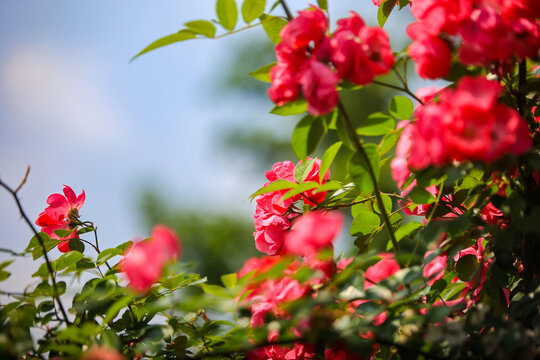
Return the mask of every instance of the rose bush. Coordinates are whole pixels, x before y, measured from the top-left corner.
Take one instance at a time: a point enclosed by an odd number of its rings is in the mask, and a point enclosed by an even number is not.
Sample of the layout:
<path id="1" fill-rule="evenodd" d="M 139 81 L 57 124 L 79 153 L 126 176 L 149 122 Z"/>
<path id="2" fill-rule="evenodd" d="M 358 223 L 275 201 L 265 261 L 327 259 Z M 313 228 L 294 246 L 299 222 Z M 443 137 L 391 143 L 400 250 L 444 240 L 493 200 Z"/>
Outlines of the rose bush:
<path id="1" fill-rule="evenodd" d="M 24 253 L 43 262 L 33 275 L 40 283 L 14 295 L 0 309 L 0 351 L 2 358 L 221 359 L 461 359 L 508 358 L 531 359 L 540 357 L 540 231 L 537 224 L 540 213 L 539 81 L 540 7 L 533 1 L 377 0 L 379 27 L 369 27 L 354 10 L 331 31 L 326 0 L 303 9 L 295 16 L 283 0 L 270 7 L 264 1 L 244 0 L 240 11 L 248 29 L 258 23 L 275 44 L 276 62 L 251 72 L 256 78 L 269 82 L 268 96 L 276 105 L 272 113 L 285 116 L 307 112 L 294 129 L 291 143 L 300 161 L 283 160 L 266 173 L 267 183 L 254 193 L 254 245 L 264 256 L 247 260 L 238 273 L 223 275 L 221 284 L 209 284 L 204 276 L 189 272 L 189 265 L 178 261 L 182 251 L 180 239 L 164 225 L 155 226 L 149 239 L 100 250 L 96 226 L 78 213 L 86 198 L 65 185 L 64 194 L 52 194 L 47 200 L 48 206 L 35 222 L 41 229 L 39 233 L 24 211 L 16 189 L 1 181 L 0 185 L 11 194 L 34 235 Z M 216 36 L 216 22 L 228 35 L 237 31 L 238 9 L 235 0 L 216 0 L 216 21 L 197 20 L 186 24 L 186 28 L 148 46 L 136 56 L 177 41 Z M 384 86 L 403 93 L 392 98 L 387 109 L 359 119 L 346 99 L 362 93 L 354 91 L 363 86 Z M 413 41 L 407 49 L 392 54 L 387 33 L 382 28 L 392 12 L 410 7 L 416 21 L 405 29 Z M 447 80 L 443 88 L 423 88 L 414 93 L 409 87 L 406 69 L 413 61 L 420 77 Z M 355 255 L 344 259 L 333 247 L 340 237 L 355 244 Z M 392 175 L 397 187 L 384 192 L 381 183 Z M 66 279 L 84 278 L 82 287 L 68 289 Z M 7 278 L 9 261 L 0 264 L 0 278 Z M 65 253 L 57 257 L 52 249 Z"/>

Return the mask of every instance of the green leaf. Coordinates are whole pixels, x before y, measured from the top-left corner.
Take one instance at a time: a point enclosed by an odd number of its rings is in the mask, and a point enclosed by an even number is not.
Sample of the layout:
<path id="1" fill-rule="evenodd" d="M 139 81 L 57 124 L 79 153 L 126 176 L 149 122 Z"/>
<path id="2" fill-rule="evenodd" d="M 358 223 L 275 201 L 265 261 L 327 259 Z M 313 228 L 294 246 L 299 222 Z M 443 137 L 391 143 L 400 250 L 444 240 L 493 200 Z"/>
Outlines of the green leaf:
<path id="1" fill-rule="evenodd" d="M 396 124 L 394 119 L 389 115 L 380 112 L 376 112 L 369 115 L 367 119 L 361 123 L 361 125 L 355 130 L 359 135 L 376 136 L 384 135 L 391 132 L 395 129 Z"/>
<path id="2" fill-rule="evenodd" d="M 371 212 L 370 208 L 368 207 L 367 202 L 361 202 L 363 203 L 356 204 L 351 207 L 351 214 L 354 219 L 360 212 Z"/>
<path id="3" fill-rule="evenodd" d="M 80 228 L 76 233 L 78 235 L 79 235 L 90 232 L 94 231 L 95 229 L 91 227 L 82 227 L 84 228 Z"/>
<path id="4" fill-rule="evenodd" d="M 393 205 L 392 200 L 389 196 L 383 193 L 380 194 L 384 206 L 385 208 L 385 212 L 391 212 L 392 208 Z M 381 213 L 381 210 L 379 208 L 378 202 L 375 199 L 373 202 L 373 207 L 377 212 Z"/>
<path id="5" fill-rule="evenodd" d="M 74 230 L 58 229 L 60 230 L 55 230 L 54 233 L 61 238 L 64 238 L 70 235 L 74 232 Z"/>
<path id="6" fill-rule="evenodd" d="M 266 0 L 244 0 L 241 10 L 244 21 L 249 24 L 250 23 L 257 18 L 261 16 L 264 12 L 266 4 Z"/>
<path id="7" fill-rule="evenodd" d="M 270 71 L 276 64 L 275 62 L 265 65 L 258 69 L 249 73 L 249 75 L 261 81 L 270 83 L 271 82 L 269 73 Z"/>
<path id="8" fill-rule="evenodd" d="M 406 6 L 409 5 L 410 1 L 411 0 L 403 0 L 399 1 L 399 10 L 400 10 Z"/>
<path id="9" fill-rule="evenodd" d="M 219 21 L 222 26 L 227 30 L 231 31 L 235 28 L 238 18 L 238 9 L 235 0 L 217 0 L 216 5 L 216 13 Z"/>
<path id="10" fill-rule="evenodd" d="M 369 211 L 358 211 L 351 225 L 350 232 L 351 235 L 356 235 L 361 234 L 365 235 L 370 234 L 379 228 L 380 220 L 379 216 Z"/>
<path id="11" fill-rule="evenodd" d="M 397 2 L 397 0 L 383 0 L 379 6 L 379 8 L 377 14 L 377 18 L 378 24 L 381 28 L 382 27 L 384 26 L 390 14 L 394 7 Z"/>
<path id="12" fill-rule="evenodd" d="M 296 186 L 296 188 L 292 189 L 285 194 L 281 199 L 281 201 L 283 201 L 295 196 L 306 191 L 317 188 L 321 185 L 316 182 L 312 181 L 309 182 L 303 183 L 302 183 Z"/>
<path id="13" fill-rule="evenodd" d="M 298 122 L 292 134 L 292 146 L 295 153 L 299 159 L 304 159 L 314 151 L 321 141 L 327 130 L 326 125 L 323 118 L 307 115 Z"/>
<path id="14" fill-rule="evenodd" d="M 117 246 L 116 248 L 121 250 L 123 252 L 134 243 L 132 241 L 128 241 L 123 243 L 122 244 Z"/>
<path id="15" fill-rule="evenodd" d="M 423 224 L 418 222 L 412 222 L 405 224 L 395 231 L 395 236 L 397 241 L 399 241 L 410 234 L 423 227 Z"/>
<path id="16" fill-rule="evenodd" d="M 290 189 L 294 188 L 298 185 L 297 184 L 283 179 L 279 179 L 261 188 L 250 196 L 252 199 L 262 194 L 263 194 L 275 191 Z"/>
<path id="17" fill-rule="evenodd" d="M 323 155 L 321 161 L 319 179 L 320 182 L 322 182 L 326 174 L 337 154 L 342 145 L 342 141 L 335 143 L 328 148 Z"/>
<path id="18" fill-rule="evenodd" d="M 391 100 L 389 108 L 390 114 L 391 114 L 398 119 L 403 120 L 407 120 L 411 118 L 413 114 L 414 110 L 414 106 L 412 102 L 409 98 L 402 96 L 394 96 Z"/>
<path id="19" fill-rule="evenodd" d="M 368 168 L 368 164 L 358 151 L 350 160 L 349 165 L 349 173 L 358 191 L 363 194 L 367 194 L 373 192 L 374 186 Z M 378 147 L 374 144 L 364 144 L 363 146 L 369 160 L 377 181 L 379 177 L 379 160 Z"/>
<path id="20" fill-rule="evenodd" d="M 44 255 L 43 254 L 42 249 L 39 243 L 38 236 L 34 235 L 30 241 L 28 247 L 27 245 L 26 251 L 31 251 L 33 259 L 34 261 Z M 45 249 L 47 253 L 62 241 L 54 239 L 50 239 L 48 235 L 43 232 L 37 233 L 44 243 Z"/>
<path id="21" fill-rule="evenodd" d="M 328 8 L 327 0 L 317 0 L 318 6 L 323 10 L 327 10 Z"/>
<path id="22" fill-rule="evenodd" d="M 123 251 L 121 249 L 115 248 L 109 248 L 111 249 L 106 249 L 102 251 L 101 252 L 98 256 L 96 262 L 98 265 L 103 264 L 108 260 L 111 258 L 115 256 L 122 255 Z"/>
<path id="23" fill-rule="evenodd" d="M 436 200 L 435 196 L 426 190 L 420 187 L 416 186 L 409 194 L 408 196 L 413 203 L 418 204 L 430 204 L 436 201 Z"/>
<path id="24" fill-rule="evenodd" d="M 76 251 L 71 251 L 67 253 L 66 253 L 61 256 L 55 261 L 56 263 L 56 270 L 59 271 L 75 263 L 84 257 L 85 256 L 81 253 Z"/>
<path id="25" fill-rule="evenodd" d="M 298 183 L 302 183 L 307 177 L 311 171 L 315 161 L 315 159 L 308 159 L 310 160 L 305 160 L 299 163 L 295 168 L 294 173 L 294 177 Z"/>
<path id="26" fill-rule="evenodd" d="M 458 274 L 459 279 L 465 282 L 470 282 L 473 278 L 477 271 L 479 267 L 479 263 L 478 258 L 472 254 L 468 254 L 461 257 L 456 264 L 456 270 Z"/>
<path id="27" fill-rule="evenodd" d="M 216 285 L 207 284 L 203 284 L 202 287 L 203 291 L 208 294 L 223 298 L 231 298 L 231 294 L 224 288 L 220 286 Z"/>
<path id="28" fill-rule="evenodd" d="M 187 29 L 197 34 L 198 34 L 211 38 L 215 36 L 216 28 L 212 22 L 205 20 L 194 20 L 196 21 L 191 21 L 184 24 L 187 28 Z"/>
<path id="29" fill-rule="evenodd" d="M 101 332 L 100 343 L 101 344 L 109 348 L 116 349 L 120 349 L 121 347 L 121 343 L 120 339 L 114 330 L 110 329 L 106 329 Z"/>
<path id="30" fill-rule="evenodd" d="M 221 280 L 223 284 L 224 284 L 226 288 L 230 289 L 235 287 L 237 283 L 238 277 L 239 276 L 235 273 L 230 273 L 232 274 L 226 274 L 221 276 Z"/>
<path id="31" fill-rule="evenodd" d="M 83 243 L 80 239 L 76 238 L 71 238 L 73 239 L 69 239 L 69 241 L 68 246 L 70 251 L 76 251 L 82 253 L 84 252 L 85 247 Z"/>
<path id="32" fill-rule="evenodd" d="M 304 100 L 296 100 L 298 101 L 289 102 L 281 106 L 276 106 L 269 112 L 276 115 L 284 116 L 297 115 L 303 113 L 307 111 L 307 102 Z"/>
<path id="33" fill-rule="evenodd" d="M 49 275 L 48 269 L 47 268 L 46 263 L 42 263 L 44 264 L 41 264 L 37 271 L 32 274 L 31 276 L 34 277 L 38 277 L 47 278 Z M 54 271 L 54 268 L 53 269 Z"/>
<path id="34" fill-rule="evenodd" d="M 266 33 L 269 38 L 274 44 L 278 44 L 281 40 L 280 35 L 279 36 L 281 30 L 287 23 L 287 21 L 281 18 L 270 15 L 263 14 L 260 18 L 264 29 Z"/>
<path id="35" fill-rule="evenodd" d="M 399 139 L 400 135 L 401 135 L 402 129 L 400 129 L 387 134 L 386 134 L 381 141 L 379 145 L 379 151 L 380 155 L 382 155 L 386 153 L 392 149 L 396 144 Z"/>
<path id="36" fill-rule="evenodd" d="M 108 309 L 106 313 L 101 326 L 103 328 L 108 325 L 108 323 L 116 317 L 121 310 L 132 302 L 136 295 L 132 294 L 127 294 L 122 297 L 118 300 L 113 303 Z"/>
<path id="37" fill-rule="evenodd" d="M 343 184 L 333 181 L 327 181 L 327 182 L 317 187 L 317 188 L 316 192 L 329 191 L 343 189 Z"/>
<path id="38" fill-rule="evenodd" d="M 156 49 L 178 42 L 179 42 L 196 38 L 196 33 L 187 29 L 183 29 L 176 33 L 168 35 L 157 40 L 153 42 L 133 57 L 130 61 L 132 61 L 144 54 Z"/>

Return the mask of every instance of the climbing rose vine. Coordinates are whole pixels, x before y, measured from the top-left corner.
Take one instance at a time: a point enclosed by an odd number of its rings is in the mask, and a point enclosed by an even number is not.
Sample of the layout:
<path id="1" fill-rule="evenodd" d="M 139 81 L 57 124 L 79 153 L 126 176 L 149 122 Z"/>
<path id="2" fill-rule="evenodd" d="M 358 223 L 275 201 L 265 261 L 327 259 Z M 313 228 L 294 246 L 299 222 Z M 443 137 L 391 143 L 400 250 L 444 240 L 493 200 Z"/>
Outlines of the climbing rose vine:
<path id="1" fill-rule="evenodd" d="M 13 187 L 0 180 L 0 184 L 12 197 L 33 234 L 26 248 L 7 251 L 14 256 L 31 256 L 36 263 L 35 282 L 14 293 L 4 291 L 0 311 L 0 354 L 7 359 L 248 359 L 253 360 L 356 359 L 534 359 L 540 357 L 540 190 L 539 101 L 540 6 L 535 0 L 376 0 L 378 26 L 368 26 L 357 8 L 331 24 L 327 1 L 319 1 L 293 13 L 285 0 L 269 5 L 264 1 L 216 0 L 216 19 L 190 21 L 180 30 L 147 46 L 137 56 L 174 42 L 230 35 L 259 26 L 274 44 L 275 61 L 251 72 L 255 78 L 269 83 L 268 92 L 276 116 L 295 116 L 303 113 L 292 134 L 292 147 L 299 161 L 285 160 L 274 164 L 251 198 L 254 202 L 253 246 L 262 254 L 247 260 L 237 273 L 222 275 L 220 283 L 210 283 L 204 274 L 192 273 L 192 265 L 179 260 L 184 250 L 179 236 L 165 224 L 154 225 L 149 238 L 117 243 L 114 248 L 100 249 L 97 226 L 80 211 L 87 198 L 64 185 L 63 194 L 51 194 L 35 222 L 25 213 L 19 197 L 20 186 Z M 409 11 L 415 20 L 411 25 L 397 24 L 412 40 L 404 50 L 392 49 L 384 26 L 395 11 Z M 369 114 L 358 108 L 378 101 L 367 98 L 374 87 L 393 91 L 387 105 Z M 414 93 L 409 82 L 413 66 L 419 78 L 438 79 L 437 86 L 419 87 Z M 11 260 L 0 263 L 0 281 L 8 277 Z M 238 25 L 239 11 L 246 26 Z M 344 254 L 342 248 L 355 249 Z"/>

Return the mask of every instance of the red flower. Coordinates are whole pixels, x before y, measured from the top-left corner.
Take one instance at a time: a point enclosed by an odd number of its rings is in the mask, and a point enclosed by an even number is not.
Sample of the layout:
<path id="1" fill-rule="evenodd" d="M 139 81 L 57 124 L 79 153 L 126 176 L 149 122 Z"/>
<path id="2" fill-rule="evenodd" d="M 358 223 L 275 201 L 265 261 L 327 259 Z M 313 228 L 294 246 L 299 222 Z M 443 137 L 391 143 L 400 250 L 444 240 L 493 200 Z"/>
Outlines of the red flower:
<path id="1" fill-rule="evenodd" d="M 331 50 L 331 60 L 335 67 L 340 78 L 349 80 L 358 85 L 363 85 L 372 82 L 375 76 L 387 73 L 392 67 L 394 62 L 394 58 L 390 48 L 388 36 L 384 30 L 378 27 L 369 27 L 364 25 L 364 22 L 360 16 L 352 11 L 349 18 L 339 20 L 337 29 L 330 42 Z"/>
<path id="2" fill-rule="evenodd" d="M 308 103 L 308 112 L 313 115 L 319 116 L 327 113 L 334 109 L 339 100 L 337 89 L 337 84 L 339 79 L 335 73 L 326 65 L 315 59 L 311 59 L 304 64 L 299 81 L 302 87 L 302 92 Z"/>
<path id="3" fill-rule="evenodd" d="M 283 44 L 292 49 L 297 50 L 307 49 L 310 44 L 318 44 L 323 38 L 328 28 L 328 22 L 326 16 L 322 10 L 316 7 L 313 7 L 299 12 L 298 16 L 290 21 L 288 24 L 283 27 L 280 33 Z"/>
<path id="4" fill-rule="evenodd" d="M 85 194 L 83 190 L 77 197 L 73 190 L 68 186 L 64 184 L 63 195 L 57 193 L 50 195 L 47 199 L 48 206 L 38 217 L 35 223 L 41 227 L 41 231 L 47 233 L 51 239 L 66 240 L 61 242 L 58 246 L 59 251 L 64 252 L 69 252 L 68 239 L 78 238 L 75 231 L 77 224 L 76 222 L 79 216 L 78 212 L 84 203 L 85 199 Z M 73 230 L 72 233 L 63 238 L 55 234 L 55 230 Z"/>
<path id="5" fill-rule="evenodd" d="M 124 254 L 124 258 L 120 264 L 121 271 L 125 273 L 130 283 L 130 287 L 139 292 L 144 292 L 148 291 L 161 275 L 164 266 L 167 262 L 181 257 L 181 244 L 179 239 L 173 231 L 164 225 L 156 225 L 152 231 L 152 236 L 150 239 L 136 243 L 127 249 Z"/>
<path id="6" fill-rule="evenodd" d="M 434 79 L 448 75 L 449 73 L 451 61 L 451 51 L 447 43 L 438 37 L 434 36 L 427 37 L 421 37 L 415 40 L 410 46 L 408 50 L 409 55 L 416 61 L 416 70 L 421 78 L 427 78 Z"/>
<path id="7" fill-rule="evenodd" d="M 514 110 L 497 102 L 502 87 L 499 83 L 480 77 L 463 77 L 454 90 L 448 88 L 440 92 L 439 102 L 431 102 L 416 110 L 416 121 L 407 127 L 408 133 L 406 137 L 398 143 L 397 152 L 400 163 L 392 164 L 394 177 L 401 181 L 403 177 L 403 159 L 409 146 L 408 168 L 418 170 L 423 169 L 431 165 L 441 166 L 454 161 L 477 161 L 492 162 L 508 154 L 520 155 L 528 151 L 533 144 L 525 120 Z M 404 141 L 404 145 L 399 145 Z"/>
<path id="8" fill-rule="evenodd" d="M 368 268 L 365 273 L 365 277 L 364 288 L 366 289 L 373 286 L 379 282 L 391 276 L 400 270 L 399 265 L 394 258 L 393 254 L 389 253 L 381 253 L 377 255 L 382 258 L 380 261 L 373 265 Z"/>

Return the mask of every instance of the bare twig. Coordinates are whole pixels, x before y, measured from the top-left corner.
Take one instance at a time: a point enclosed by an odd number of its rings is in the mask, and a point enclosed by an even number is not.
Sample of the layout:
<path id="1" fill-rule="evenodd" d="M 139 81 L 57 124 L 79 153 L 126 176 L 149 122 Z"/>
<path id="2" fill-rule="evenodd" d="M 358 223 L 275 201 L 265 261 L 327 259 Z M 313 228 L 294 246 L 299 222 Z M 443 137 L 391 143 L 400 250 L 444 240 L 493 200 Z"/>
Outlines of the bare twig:
<path id="1" fill-rule="evenodd" d="M 29 172 L 29 166 L 23 179 L 17 188 L 13 189 L 6 184 L 0 179 L 0 186 L 10 193 L 14 199 L 19 210 L 21 216 L 25 221 L 28 226 L 32 231 L 37 239 L 39 243 L 43 253 L 51 280 L 54 292 L 53 296 L 57 303 L 63 316 L 65 322 L 69 325 L 70 323 L 65 310 L 59 296 L 57 284 L 55 279 L 55 275 L 48 257 L 46 248 L 43 239 L 34 227 L 32 223 L 24 211 L 21 203 L 17 193 L 25 183 Z"/>

